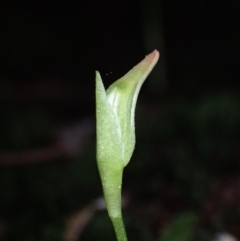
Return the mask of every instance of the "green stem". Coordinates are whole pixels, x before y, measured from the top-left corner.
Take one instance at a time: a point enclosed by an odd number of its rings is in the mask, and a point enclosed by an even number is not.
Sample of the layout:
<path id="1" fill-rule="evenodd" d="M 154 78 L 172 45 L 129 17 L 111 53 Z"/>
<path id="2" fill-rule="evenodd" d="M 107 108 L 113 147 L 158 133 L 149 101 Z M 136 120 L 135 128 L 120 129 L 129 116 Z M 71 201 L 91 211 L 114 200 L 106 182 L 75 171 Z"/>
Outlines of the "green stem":
<path id="1" fill-rule="evenodd" d="M 113 224 L 116 235 L 118 241 L 127 241 L 127 237 L 123 221 L 122 217 L 112 217 L 111 219 Z"/>

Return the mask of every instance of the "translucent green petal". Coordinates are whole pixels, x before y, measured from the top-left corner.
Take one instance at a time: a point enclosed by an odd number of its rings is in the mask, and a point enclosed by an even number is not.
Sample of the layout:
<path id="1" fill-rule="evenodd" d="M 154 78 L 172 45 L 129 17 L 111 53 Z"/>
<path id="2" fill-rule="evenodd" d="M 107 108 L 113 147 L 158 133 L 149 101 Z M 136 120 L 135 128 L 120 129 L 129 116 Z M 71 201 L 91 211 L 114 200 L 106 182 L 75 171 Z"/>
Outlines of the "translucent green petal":
<path id="1" fill-rule="evenodd" d="M 122 149 L 124 157 L 124 166 L 126 166 L 130 160 L 135 146 L 135 119 L 134 121 L 135 113 L 136 103 L 140 89 L 143 83 L 155 65 L 159 57 L 159 52 L 155 51 L 149 55 L 131 70 L 124 76 L 115 82 L 108 88 L 107 93 L 107 97 L 111 105 L 113 110 L 119 121 L 122 135 Z"/>

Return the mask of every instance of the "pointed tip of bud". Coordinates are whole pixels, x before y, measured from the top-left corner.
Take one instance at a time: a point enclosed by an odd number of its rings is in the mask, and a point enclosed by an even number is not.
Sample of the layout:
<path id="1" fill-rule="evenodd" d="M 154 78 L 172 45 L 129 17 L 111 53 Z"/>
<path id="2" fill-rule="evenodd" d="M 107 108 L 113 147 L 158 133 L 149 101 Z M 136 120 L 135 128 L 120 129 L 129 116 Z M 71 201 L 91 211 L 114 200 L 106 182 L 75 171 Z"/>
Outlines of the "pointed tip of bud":
<path id="1" fill-rule="evenodd" d="M 95 76 L 99 78 L 100 77 L 101 79 L 101 76 L 99 72 L 100 71 L 95 71 Z"/>
<path id="2" fill-rule="evenodd" d="M 151 62 L 153 66 L 156 64 L 160 56 L 160 54 L 158 50 L 154 50 L 154 51 L 147 55 L 146 56 L 144 60 L 142 60 L 147 62 L 147 63 Z"/>

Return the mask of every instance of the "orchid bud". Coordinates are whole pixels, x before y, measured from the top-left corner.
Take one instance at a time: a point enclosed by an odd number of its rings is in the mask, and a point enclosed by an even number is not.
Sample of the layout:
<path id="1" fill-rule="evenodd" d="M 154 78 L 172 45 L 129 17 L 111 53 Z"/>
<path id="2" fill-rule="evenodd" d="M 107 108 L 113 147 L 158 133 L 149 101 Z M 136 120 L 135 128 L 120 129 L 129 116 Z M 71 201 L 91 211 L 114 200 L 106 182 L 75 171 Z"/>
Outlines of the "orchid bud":
<path id="1" fill-rule="evenodd" d="M 121 216 L 121 194 L 122 176 L 123 170 L 130 160 L 135 146 L 135 111 L 137 98 L 141 87 L 143 83 L 157 62 L 159 57 L 159 52 L 155 50 L 125 75 L 112 84 L 106 91 L 102 82 L 100 74 L 96 71 L 96 109 L 97 131 L 97 161 L 108 211 L 110 217 L 116 217 Z"/>

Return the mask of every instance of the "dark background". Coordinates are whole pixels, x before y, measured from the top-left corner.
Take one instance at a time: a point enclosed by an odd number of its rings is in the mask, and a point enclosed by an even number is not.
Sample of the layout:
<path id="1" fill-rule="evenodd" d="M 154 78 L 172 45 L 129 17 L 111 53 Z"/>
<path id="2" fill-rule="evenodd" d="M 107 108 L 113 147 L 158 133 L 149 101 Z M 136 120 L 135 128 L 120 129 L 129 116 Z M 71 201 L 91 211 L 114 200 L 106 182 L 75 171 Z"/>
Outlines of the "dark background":
<path id="1" fill-rule="evenodd" d="M 95 160 L 95 117 L 94 76 L 96 70 L 100 71 L 106 87 L 124 74 L 155 48 L 161 52 L 160 60 L 141 90 L 136 115 L 137 143 L 133 158 L 125 171 L 123 190 L 124 196 L 128 201 L 123 211 L 130 240 L 181 240 L 201 240 L 212 240 L 218 232 L 228 232 L 240 239 L 240 191 L 239 159 L 240 131 L 239 69 L 240 53 L 239 47 L 240 37 L 240 2 L 235 0 L 209 1 L 188 0 L 184 1 L 168 0 L 76 1 L 1 1 L 0 6 L 0 103 L 1 110 L 0 161 L 0 232 L 2 240 L 63 240 L 63 233 L 72 232 L 66 227 L 71 215 L 83 210 L 102 193 Z M 100 212 L 89 209 L 93 216 L 75 240 L 115 239 L 113 232 L 105 211 Z M 164 235 L 172 230 L 176 237 Z M 185 231 L 179 234 L 174 229 Z"/>

